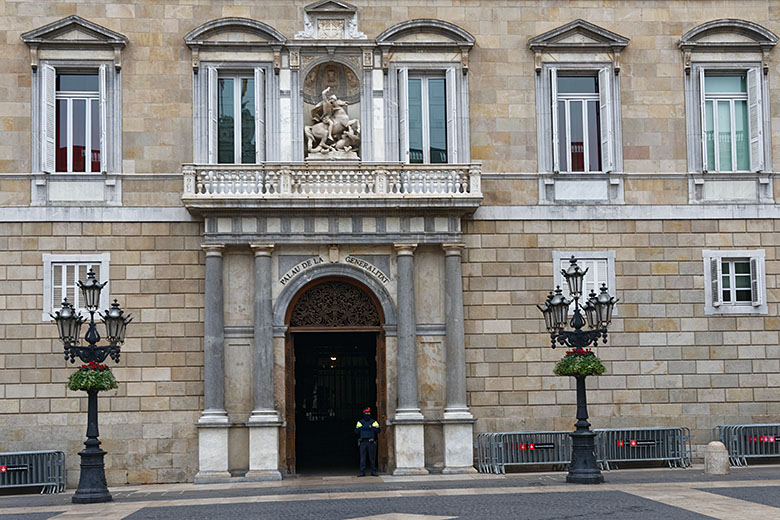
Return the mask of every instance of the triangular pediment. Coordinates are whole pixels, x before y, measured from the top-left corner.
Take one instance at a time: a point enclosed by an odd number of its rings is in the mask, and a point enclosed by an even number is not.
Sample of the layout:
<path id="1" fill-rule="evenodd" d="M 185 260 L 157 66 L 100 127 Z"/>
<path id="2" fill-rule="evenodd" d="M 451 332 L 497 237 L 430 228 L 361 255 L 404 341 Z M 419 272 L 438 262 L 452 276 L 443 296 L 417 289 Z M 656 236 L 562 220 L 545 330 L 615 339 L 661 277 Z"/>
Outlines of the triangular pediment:
<path id="1" fill-rule="evenodd" d="M 72 15 L 21 35 L 22 40 L 28 44 L 35 44 L 39 46 L 49 44 L 81 44 L 87 42 L 93 44 L 103 44 L 115 46 L 124 46 L 128 40 L 126 36 L 84 19 L 76 15 Z"/>
<path id="2" fill-rule="evenodd" d="M 323 0 L 309 5 L 304 8 L 305 13 L 316 13 L 343 14 L 352 14 L 357 12 L 357 8 L 349 3 L 332 0 Z"/>
<path id="3" fill-rule="evenodd" d="M 534 51 L 560 51 L 590 49 L 595 51 L 600 50 L 621 50 L 627 46 L 630 40 L 625 37 L 584 20 L 579 19 L 529 39 L 529 47 Z"/>
<path id="4" fill-rule="evenodd" d="M 679 47 L 686 51 L 698 49 L 725 50 L 759 51 L 763 49 L 769 49 L 776 45 L 778 38 L 773 32 L 760 25 L 749 21 L 736 19 L 719 19 L 704 23 L 688 31 L 680 40 Z"/>

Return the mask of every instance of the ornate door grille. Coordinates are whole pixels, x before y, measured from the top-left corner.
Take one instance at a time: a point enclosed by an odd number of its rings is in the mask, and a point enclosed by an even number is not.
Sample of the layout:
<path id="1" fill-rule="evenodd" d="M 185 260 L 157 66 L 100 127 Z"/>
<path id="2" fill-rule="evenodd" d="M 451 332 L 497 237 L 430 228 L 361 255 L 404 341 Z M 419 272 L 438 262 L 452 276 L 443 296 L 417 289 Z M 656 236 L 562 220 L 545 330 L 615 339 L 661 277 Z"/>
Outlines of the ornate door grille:
<path id="1" fill-rule="evenodd" d="M 290 327 L 377 327 L 381 325 L 379 313 L 375 304 L 369 295 L 354 285 L 340 281 L 329 281 L 314 286 L 303 293 L 295 304 L 291 313 L 290 322 Z"/>

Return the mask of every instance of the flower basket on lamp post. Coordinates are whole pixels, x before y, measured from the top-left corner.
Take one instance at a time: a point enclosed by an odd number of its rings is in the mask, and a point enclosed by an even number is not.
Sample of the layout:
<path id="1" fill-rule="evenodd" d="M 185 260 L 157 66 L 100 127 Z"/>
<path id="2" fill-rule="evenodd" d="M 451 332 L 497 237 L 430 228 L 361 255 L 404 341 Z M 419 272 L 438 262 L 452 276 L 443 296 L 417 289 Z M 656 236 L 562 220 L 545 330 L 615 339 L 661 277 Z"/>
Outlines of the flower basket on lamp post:
<path id="1" fill-rule="evenodd" d="M 583 282 L 587 269 L 581 270 L 572 255 L 569 268 L 561 271 L 568 284 L 571 299 L 566 299 L 559 285 L 554 292 L 550 292 L 544 306 L 538 306 L 543 315 L 546 327 L 550 334 L 552 349 L 559 345 L 570 347 L 562 359 L 558 361 L 554 369 L 554 374 L 562 376 L 572 376 L 576 378 L 577 416 L 576 429 L 572 434 L 572 457 L 566 482 L 590 484 L 597 484 L 603 482 L 603 476 L 597 465 L 595 453 L 595 433 L 591 431 L 588 416 L 585 380 L 587 376 L 603 374 L 606 368 L 590 347 L 597 346 L 600 339 L 606 344 L 607 338 L 607 328 L 611 321 L 612 311 L 618 300 L 608 294 L 606 284 L 602 285 L 599 295 L 592 290 L 582 306 L 579 302 L 582 292 Z M 574 303 L 574 313 L 569 321 L 568 313 L 571 303 Z M 564 330 L 568 324 L 573 330 Z M 587 323 L 589 330 L 582 330 Z"/>

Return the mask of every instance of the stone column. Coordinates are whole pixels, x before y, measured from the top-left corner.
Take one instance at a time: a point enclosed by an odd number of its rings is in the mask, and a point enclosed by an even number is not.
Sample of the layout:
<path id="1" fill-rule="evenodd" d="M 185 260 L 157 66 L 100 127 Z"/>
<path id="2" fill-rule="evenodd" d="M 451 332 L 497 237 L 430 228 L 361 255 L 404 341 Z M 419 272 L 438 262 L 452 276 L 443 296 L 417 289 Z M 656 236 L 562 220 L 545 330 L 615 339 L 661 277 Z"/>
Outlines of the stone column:
<path id="1" fill-rule="evenodd" d="M 424 441 L 423 418 L 419 406 L 417 368 L 417 347 L 414 284 L 414 251 L 417 244 L 395 244 L 397 255 L 397 301 L 398 305 L 397 342 L 397 406 L 393 420 L 395 444 L 396 468 L 393 475 L 427 474 L 424 464 Z"/>
<path id="2" fill-rule="evenodd" d="M 274 362 L 272 317 L 273 313 L 271 255 L 274 246 L 270 244 L 251 244 L 251 248 L 254 252 L 254 278 L 255 282 L 254 305 L 253 374 L 253 389 L 254 407 L 247 424 L 250 429 L 250 451 L 249 470 L 246 477 L 253 480 L 281 480 L 281 475 L 278 469 L 279 461 L 279 428 L 281 424 L 280 418 L 274 407 Z"/>
<path id="3" fill-rule="evenodd" d="M 220 481 L 231 477 L 228 471 L 228 436 L 229 420 L 224 404 L 224 321 L 223 270 L 222 253 L 224 249 L 224 244 L 206 244 L 201 247 L 206 253 L 205 269 L 204 364 L 204 409 L 198 423 L 199 449 L 199 471 L 195 478 L 195 483 Z"/>
<path id="4" fill-rule="evenodd" d="M 467 408 L 465 357 L 465 344 L 462 283 L 461 254 L 464 244 L 460 243 L 442 244 L 445 255 L 446 370 L 446 405 L 443 417 L 444 448 L 444 466 L 443 473 L 454 473 L 475 472 L 473 465 L 473 424 L 475 420 Z"/>

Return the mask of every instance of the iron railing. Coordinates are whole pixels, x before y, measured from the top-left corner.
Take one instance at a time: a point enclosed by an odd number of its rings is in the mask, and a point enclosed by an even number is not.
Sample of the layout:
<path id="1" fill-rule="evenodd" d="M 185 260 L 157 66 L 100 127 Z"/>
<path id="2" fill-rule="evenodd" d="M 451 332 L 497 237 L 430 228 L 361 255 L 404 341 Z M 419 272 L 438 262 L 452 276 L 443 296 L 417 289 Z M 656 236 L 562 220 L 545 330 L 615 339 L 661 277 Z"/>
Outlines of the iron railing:
<path id="1" fill-rule="evenodd" d="M 780 423 L 768 423 L 762 424 L 718 425 L 713 428 L 713 439 L 718 440 L 724 444 L 728 450 L 730 463 L 735 466 L 747 466 L 747 458 L 761 458 L 780 457 Z"/>

